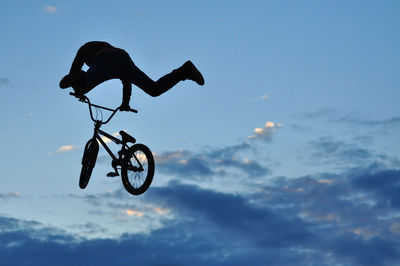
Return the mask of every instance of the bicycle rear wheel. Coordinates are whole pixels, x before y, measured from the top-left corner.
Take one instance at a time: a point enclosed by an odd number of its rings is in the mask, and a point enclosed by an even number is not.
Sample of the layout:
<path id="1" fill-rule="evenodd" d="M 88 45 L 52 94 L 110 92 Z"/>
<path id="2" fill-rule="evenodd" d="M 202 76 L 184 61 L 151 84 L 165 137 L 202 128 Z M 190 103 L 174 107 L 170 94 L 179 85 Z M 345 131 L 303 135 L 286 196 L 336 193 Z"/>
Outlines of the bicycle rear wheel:
<path id="1" fill-rule="evenodd" d="M 133 195 L 139 195 L 145 192 L 149 187 L 153 179 L 155 167 L 153 155 L 148 147 L 142 144 L 135 144 L 127 151 L 124 158 L 126 163 L 121 166 L 121 172 L 122 182 L 126 190 Z"/>
<path id="2" fill-rule="evenodd" d="M 96 139 L 92 137 L 86 144 L 84 152 L 82 159 L 82 167 L 80 175 L 79 184 L 80 189 L 85 189 L 88 184 L 89 181 L 92 173 L 92 171 L 95 165 L 99 149 L 99 145 Z"/>

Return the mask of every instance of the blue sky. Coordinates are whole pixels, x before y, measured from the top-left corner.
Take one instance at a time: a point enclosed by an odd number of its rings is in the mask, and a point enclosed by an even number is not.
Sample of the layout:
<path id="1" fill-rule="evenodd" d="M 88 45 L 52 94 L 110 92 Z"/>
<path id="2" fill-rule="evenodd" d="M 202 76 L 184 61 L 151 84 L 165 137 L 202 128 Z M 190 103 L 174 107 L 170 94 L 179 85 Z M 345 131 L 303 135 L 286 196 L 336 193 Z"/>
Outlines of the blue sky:
<path id="1" fill-rule="evenodd" d="M 134 262 L 144 265 L 398 265 L 400 261 L 400 159 L 399 144 L 400 114 L 399 109 L 400 5 L 397 1 L 91 1 L 8 1 L 0 10 L 1 33 L 0 66 L 2 174 L 0 193 L 0 265 L 128 265 Z M 103 40 L 126 50 L 138 66 L 153 79 L 157 79 L 188 60 L 192 60 L 204 74 L 206 85 L 201 87 L 190 81 L 183 82 L 159 97 L 152 98 L 134 86 L 130 105 L 139 110 L 138 114 L 119 113 L 102 129 L 111 133 L 125 130 L 150 147 L 156 157 L 156 172 L 152 187 L 143 195 L 135 197 L 125 192 L 119 178 L 111 179 L 104 175 L 110 171 L 110 159 L 102 149 L 87 190 L 80 190 L 78 183 L 83 148 L 93 129 L 87 108 L 58 87 L 59 80 L 67 73 L 78 48 L 86 41 Z M 110 107 L 120 106 L 123 88 L 117 79 L 100 85 L 88 94 L 92 101 Z"/>

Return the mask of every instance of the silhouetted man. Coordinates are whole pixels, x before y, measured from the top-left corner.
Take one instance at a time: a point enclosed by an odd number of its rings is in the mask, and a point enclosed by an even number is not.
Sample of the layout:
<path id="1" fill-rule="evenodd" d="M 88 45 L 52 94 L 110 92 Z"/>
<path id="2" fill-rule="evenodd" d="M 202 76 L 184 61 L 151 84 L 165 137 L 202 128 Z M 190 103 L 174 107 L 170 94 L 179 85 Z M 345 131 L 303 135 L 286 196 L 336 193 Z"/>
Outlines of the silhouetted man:
<path id="1" fill-rule="evenodd" d="M 158 96 L 167 91 L 179 82 L 188 79 L 194 81 L 200 85 L 204 85 L 204 79 L 202 75 L 191 61 L 187 61 L 180 67 L 156 81 L 151 79 L 136 66 L 126 51 L 115 47 L 106 42 L 97 41 L 93 41 L 87 43 L 80 47 L 73 61 L 69 74 L 64 77 L 60 82 L 59 86 L 64 89 L 70 87 L 74 89 L 76 94 L 83 95 L 87 93 L 101 83 L 111 79 L 120 79 L 123 85 L 123 99 L 119 110 L 126 111 L 130 109 L 129 103 L 131 94 L 131 84 L 134 84 L 148 94 L 154 97 Z M 82 70 L 83 63 L 89 67 L 86 72 Z"/>

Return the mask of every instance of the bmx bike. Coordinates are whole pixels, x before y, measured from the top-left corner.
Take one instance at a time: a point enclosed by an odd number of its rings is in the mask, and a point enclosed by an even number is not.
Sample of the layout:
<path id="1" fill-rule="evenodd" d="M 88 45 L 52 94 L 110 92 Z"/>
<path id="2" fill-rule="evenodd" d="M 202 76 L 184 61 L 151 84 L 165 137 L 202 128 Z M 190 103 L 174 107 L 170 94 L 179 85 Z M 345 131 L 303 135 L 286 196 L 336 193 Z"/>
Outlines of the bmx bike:
<path id="1" fill-rule="evenodd" d="M 120 169 L 122 182 L 125 189 L 132 195 L 139 195 L 145 192 L 150 186 L 153 179 L 155 167 L 154 159 L 152 153 L 148 147 L 143 144 L 136 144 L 136 139 L 124 131 L 120 131 L 121 140 L 101 130 L 100 127 L 109 122 L 120 108 L 113 109 L 91 103 L 88 97 L 70 92 L 71 95 L 79 99 L 80 101 L 88 104 L 90 116 L 94 124 L 94 130 L 93 137 L 86 143 L 82 160 L 82 167 L 79 182 L 80 189 L 85 189 L 87 186 L 97 159 L 99 148 L 99 143 L 103 146 L 112 159 L 111 165 L 114 171 L 107 174 L 108 177 L 115 177 L 120 175 L 119 172 Z M 101 135 L 105 137 L 118 145 L 123 145 L 118 152 L 118 156 L 115 155 L 106 144 Z M 112 112 L 108 119 L 103 119 L 101 109 Z M 96 108 L 96 113 L 101 113 L 101 119 L 93 118 L 93 112 L 92 108 Z M 130 109 L 131 112 L 138 112 L 134 109 Z M 133 144 L 131 147 L 128 143 Z"/>

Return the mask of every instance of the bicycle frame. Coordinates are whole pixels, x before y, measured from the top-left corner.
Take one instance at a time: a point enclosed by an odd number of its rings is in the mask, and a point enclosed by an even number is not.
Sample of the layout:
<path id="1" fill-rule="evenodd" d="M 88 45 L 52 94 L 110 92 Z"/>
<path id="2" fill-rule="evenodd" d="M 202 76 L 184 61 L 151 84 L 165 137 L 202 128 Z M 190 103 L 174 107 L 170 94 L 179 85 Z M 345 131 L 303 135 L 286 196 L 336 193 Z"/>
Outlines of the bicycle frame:
<path id="1" fill-rule="evenodd" d="M 101 126 L 108 123 L 112 119 L 116 113 L 120 108 L 113 109 L 91 103 L 87 96 L 82 95 L 78 95 L 75 93 L 70 92 L 70 96 L 71 95 L 79 99 L 79 101 L 84 102 L 88 104 L 90 116 L 95 125 L 94 129 L 93 138 L 97 139 L 98 141 L 104 148 L 111 157 L 112 159 L 112 165 L 115 171 L 117 166 L 122 164 L 122 156 L 129 147 L 128 147 L 127 143 L 115 137 L 100 129 Z M 112 112 L 108 119 L 104 121 L 100 119 L 94 119 L 93 114 L 92 107 L 103 109 Z M 118 153 L 120 158 L 117 158 L 107 145 L 100 135 L 102 135 L 119 145 L 121 144 L 122 146 L 121 150 Z M 142 166 L 139 160 L 134 156 L 136 161 L 137 161 L 141 168 Z M 130 109 L 131 112 L 137 113 L 138 111 L 134 109 Z"/>
<path id="2" fill-rule="evenodd" d="M 119 139 L 101 130 L 95 126 L 93 138 L 96 138 L 99 142 L 104 148 L 111 157 L 112 157 L 113 161 L 118 162 L 120 162 L 122 154 L 128 147 L 128 146 Z M 122 146 L 122 147 L 119 153 L 119 157 L 118 159 L 115 155 L 106 144 L 105 142 L 100 135 L 102 135 L 106 137 L 115 143 L 119 145 L 120 143 Z"/>

